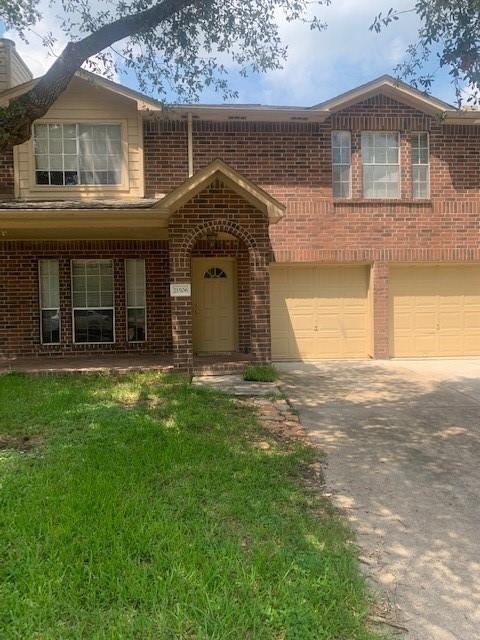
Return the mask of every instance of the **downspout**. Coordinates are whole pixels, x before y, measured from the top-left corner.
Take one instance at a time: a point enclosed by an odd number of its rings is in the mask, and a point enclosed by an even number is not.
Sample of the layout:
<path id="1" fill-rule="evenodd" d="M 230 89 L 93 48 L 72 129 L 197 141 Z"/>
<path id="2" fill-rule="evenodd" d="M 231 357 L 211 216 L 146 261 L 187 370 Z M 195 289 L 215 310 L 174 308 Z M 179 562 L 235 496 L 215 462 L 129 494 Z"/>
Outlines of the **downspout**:
<path id="1" fill-rule="evenodd" d="M 188 177 L 192 177 L 194 172 L 193 153 L 193 140 L 192 113 L 188 111 L 187 120 L 187 139 L 188 161 Z"/>

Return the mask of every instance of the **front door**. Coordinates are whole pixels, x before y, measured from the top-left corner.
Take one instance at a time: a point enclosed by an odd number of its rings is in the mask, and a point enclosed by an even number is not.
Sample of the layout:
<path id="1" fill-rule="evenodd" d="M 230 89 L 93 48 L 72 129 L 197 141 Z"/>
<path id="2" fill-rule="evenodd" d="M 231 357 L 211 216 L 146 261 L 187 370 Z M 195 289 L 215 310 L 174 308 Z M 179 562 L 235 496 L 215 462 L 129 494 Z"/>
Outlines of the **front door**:
<path id="1" fill-rule="evenodd" d="M 192 258 L 193 285 L 192 292 L 193 316 L 193 345 L 195 353 L 222 353 L 235 351 L 236 347 L 235 297 L 236 265 L 235 258 Z"/>

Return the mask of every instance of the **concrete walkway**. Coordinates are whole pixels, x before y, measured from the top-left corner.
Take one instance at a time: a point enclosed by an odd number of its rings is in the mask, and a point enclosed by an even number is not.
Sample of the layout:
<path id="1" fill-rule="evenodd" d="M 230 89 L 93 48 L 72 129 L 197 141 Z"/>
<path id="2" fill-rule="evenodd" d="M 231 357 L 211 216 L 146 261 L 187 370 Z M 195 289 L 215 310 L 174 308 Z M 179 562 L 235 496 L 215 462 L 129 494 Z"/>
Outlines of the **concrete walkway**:
<path id="1" fill-rule="evenodd" d="M 203 386 L 237 396 L 256 397 L 281 397 L 281 392 L 277 382 L 270 383 L 262 382 L 244 381 L 243 375 L 233 374 L 208 376 L 194 376 L 191 383 L 196 386 Z"/>
<path id="2" fill-rule="evenodd" d="M 424 360 L 420 361 L 326 362 L 316 364 L 280 364 L 284 388 L 311 437 L 327 454 L 326 481 L 336 501 L 346 512 L 357 534 L 364 564 L 377 586 L 381 603 L 392 620 L 407 627 L 409 640 L 477 640 L 480 636 L 480 360 Z"/>

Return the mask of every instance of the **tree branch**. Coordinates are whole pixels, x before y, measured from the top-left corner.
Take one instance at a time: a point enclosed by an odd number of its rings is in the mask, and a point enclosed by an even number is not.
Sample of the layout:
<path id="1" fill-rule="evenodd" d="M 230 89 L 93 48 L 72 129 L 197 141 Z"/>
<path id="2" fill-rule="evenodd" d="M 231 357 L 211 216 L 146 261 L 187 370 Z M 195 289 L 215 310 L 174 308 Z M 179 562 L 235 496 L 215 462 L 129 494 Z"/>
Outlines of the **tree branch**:
<path id="1" fill-rule="evenodd" d="M 87 59 L 126 37 L 150 30 L 191 5 L 202 4 L 202 0 L 164 0 L 146 10 L 126 16 L 104 26 L 81 40 L 68 43 L 63 51 L 47 72 L 38 81 L 32 89 L 12 100 L 8 106 L 0 110 L 0 153 L 15 145 L 23 143 L 31 137 L 32 123 L 45 115 L 50 108 L 67 87 L 75 73 Z"/>

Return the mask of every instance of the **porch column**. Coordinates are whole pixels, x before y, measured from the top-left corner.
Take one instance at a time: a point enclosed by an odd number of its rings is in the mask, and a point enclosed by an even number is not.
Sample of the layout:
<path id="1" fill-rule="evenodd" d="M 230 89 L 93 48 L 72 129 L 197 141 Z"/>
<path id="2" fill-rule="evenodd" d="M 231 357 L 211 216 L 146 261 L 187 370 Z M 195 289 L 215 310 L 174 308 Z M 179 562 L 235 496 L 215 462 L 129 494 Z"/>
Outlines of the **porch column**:
<path id="1" fill-rule="evenodd" d="M 372 302 L 373 342 L 372 356 L 376 359 L 389 359 L 389 290 L 388 288 L 389 270 L 388 263 L 381 261 L 375 261 L 371 270 L 371 278 L 370 282 Z"/>
<path id="2" fill-rule="evenodd" d="M 269 271 L 266 258 L 257 251 L 250 252 L 250 266 L 251 288 L 250 300 L 251 302 L 251 352 L 256 362 L 271 362 L 270 305 Z"/>
<path id="3" fill-rule="evenodd" d="M 193 353 L 192 330 L 192 309 L 191 296 L 186 297 L 170 297 L 171 309 L 172 339 L 173 362 L 175 369 L 189 373 L 193 373 Z M 179 284 L 191 283 L 190 265 L 189 260 L 185 259 L 180 249 L 179 251 L 173 242 L 170 251 L 170 283 Z"/>

